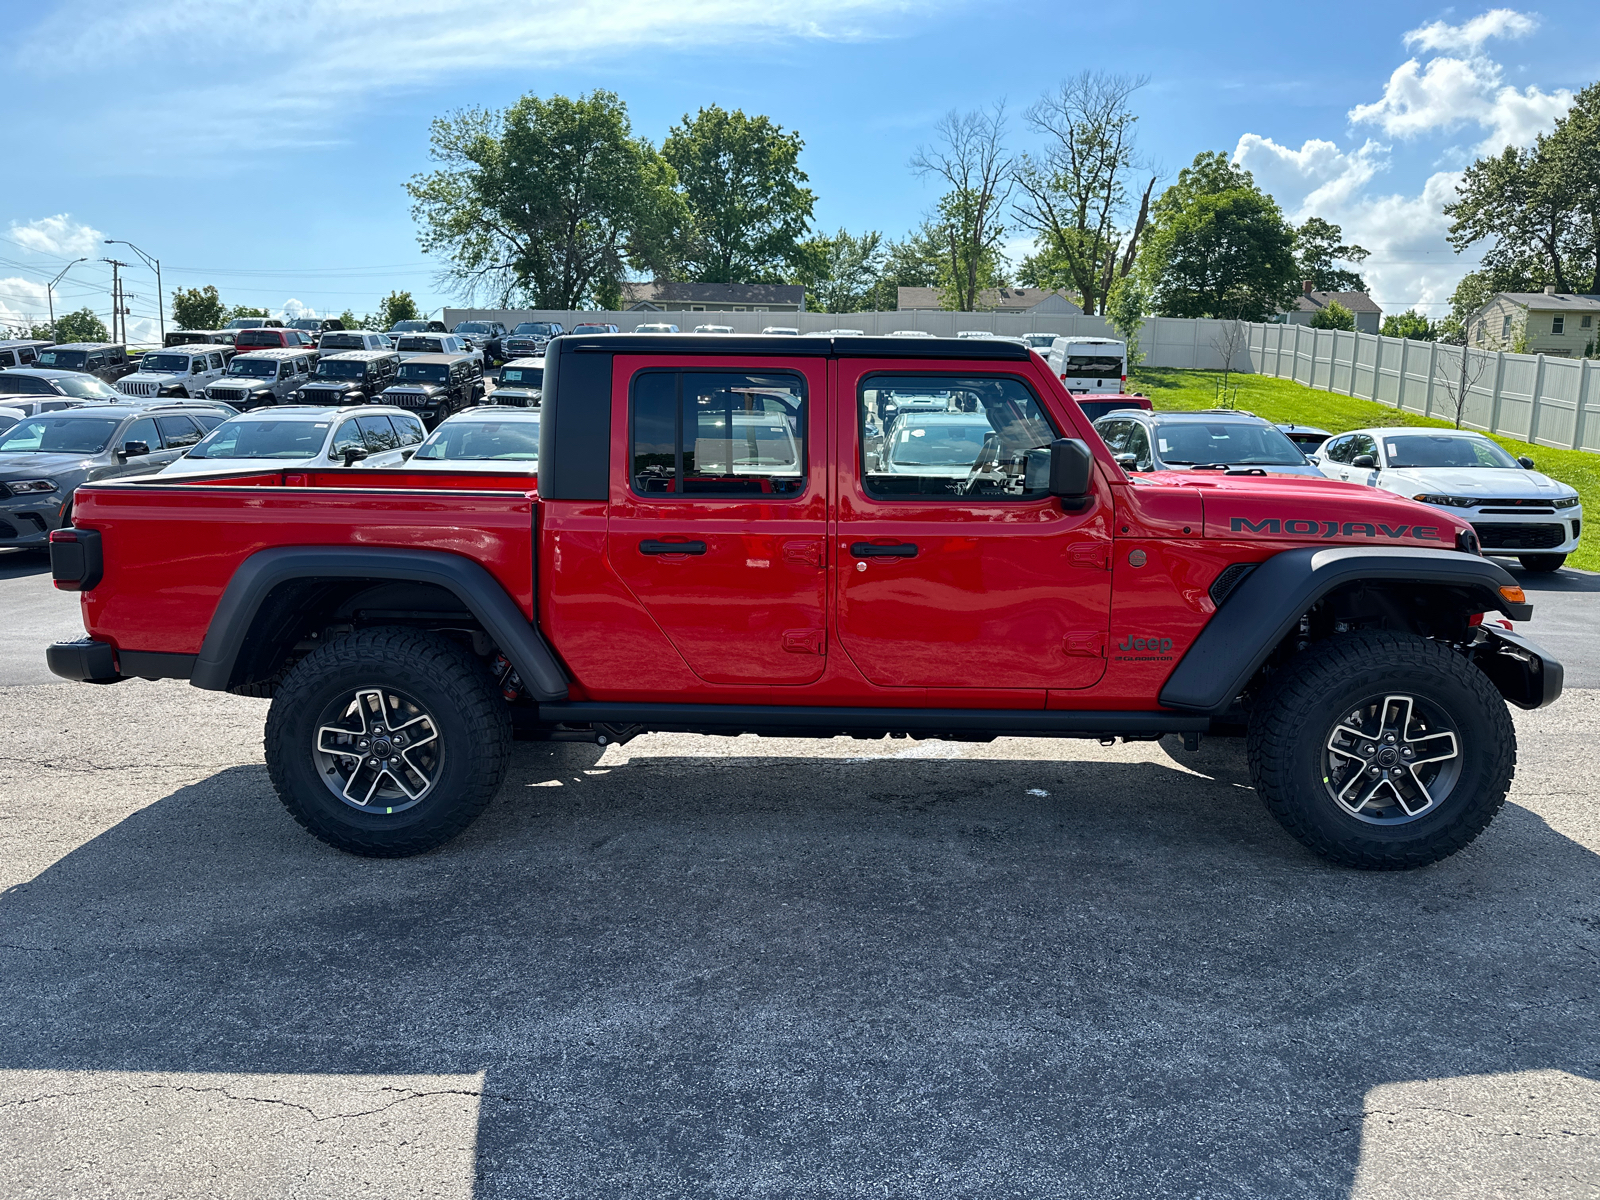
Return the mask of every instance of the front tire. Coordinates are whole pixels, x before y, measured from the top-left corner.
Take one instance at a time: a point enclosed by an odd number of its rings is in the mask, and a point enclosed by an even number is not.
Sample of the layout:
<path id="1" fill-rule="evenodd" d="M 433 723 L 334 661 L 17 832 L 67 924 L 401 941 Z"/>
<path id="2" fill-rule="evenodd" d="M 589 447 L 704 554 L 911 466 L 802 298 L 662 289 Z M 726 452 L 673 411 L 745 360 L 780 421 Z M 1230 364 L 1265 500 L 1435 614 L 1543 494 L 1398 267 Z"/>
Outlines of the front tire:
<path id="1" fill-rule="evenodd" d="M 1549 573 L 1557 571 L 1564 565 L 1567 555 L 1563 554 L 1535 554 L 1519 556 L 1519 562 L 1524 570 L 1533 573 Z"/>
<path id="2" fill-rule="evenodd" d="M 1285 829 L 1313 851 L 1345 866 L 1376 870 L 1408 869 L 1435 863 L 1465 847 L 1486 828 L 1505 801 L 1515 766 L 1515 732 L 1504 701 L 1484 674 L 1462 656 L 1421 636 L 1384 631 L 1349 633 L 1315 645 L 1292 660 L 1253 703 L 1247 742 L 1251 775 L 1257 793 Z"/>
<path id="3" fill-rule="evenodd" d="M 504 778 L 513 739 L 508 708 L 482 665 L 472 654 L 442 635 L 401 628 L 376 628 L 354 631 L 302 657 L 277 688 L 266 724 L 266 762 L 274 787 L 289 813 L 314 836 L 341 850 L 366 857 L 403 857 L 429 851 L 461 833 L 487 806 Z"/>

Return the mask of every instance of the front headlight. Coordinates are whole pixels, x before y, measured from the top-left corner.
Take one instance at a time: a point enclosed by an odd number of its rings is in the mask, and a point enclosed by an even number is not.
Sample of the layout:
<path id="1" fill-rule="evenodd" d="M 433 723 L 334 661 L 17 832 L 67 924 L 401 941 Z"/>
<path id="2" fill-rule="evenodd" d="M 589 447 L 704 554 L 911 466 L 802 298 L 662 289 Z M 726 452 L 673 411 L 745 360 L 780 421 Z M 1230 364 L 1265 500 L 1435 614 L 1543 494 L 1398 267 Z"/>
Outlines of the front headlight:
<path id="1" fill-rule="evenodd" d="M 26 494 L 49 493 L 57 490 L 56 485 L 52 479 L 33 479 L 31 480 L 8 481 L 6 485 L 13 494 Z"/>
<path id="2" fill-rule="evenodd" d="M 1479 498 L 1433 494 L 1418 494 L 1413 496 L 1414 500 L 1431 505 L 1459 507 L 1473 507 L 1485 502 Z"/>
<path id="3" fill-rule="evenodd" d="M 1557 508 L 1570 508 L 1578 506 L 1581 501 L 1581 497 L 1577 495 L 1560 498 L 1554 501 L 1553 506 Z"/>

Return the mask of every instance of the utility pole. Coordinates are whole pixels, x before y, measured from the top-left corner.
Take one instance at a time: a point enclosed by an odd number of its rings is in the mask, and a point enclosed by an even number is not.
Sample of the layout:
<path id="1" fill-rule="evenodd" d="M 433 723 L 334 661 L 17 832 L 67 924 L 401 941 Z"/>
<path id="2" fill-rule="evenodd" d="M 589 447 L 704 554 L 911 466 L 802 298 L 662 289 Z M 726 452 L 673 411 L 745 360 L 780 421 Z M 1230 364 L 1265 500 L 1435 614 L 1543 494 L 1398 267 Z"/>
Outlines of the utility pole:
<path id="1" fill-rule="evenodd" d="M 126 343 L 126 325 L 119 269 L 130 266 L 115 259 L 102 259 L 113 267 L 113 321 L 111 335 L 114 342 Z M 119 318 L 121 322 L 121 337 L 117 332 Z"/>
<path id="2" fill-rule="evenodd" d="M 53 311 L 53 289 L 74 265 L 86 261 L 87 257 L 82 257 L 69 263 L 47 286 L 47 298 L 51 335 L 53 341 L 55 337 L 55 325 Z"/>
<path id="3" fill-rule="evenodd" d="M 165 345 L 165 297 L 162 286 L 160 261 L 130 242 L 118 239 L 104 239 L 105 244 L 125 244 L 136 253 L 154 272 L 156 277 L 158 298 L 158 315 L 162 344 Z"/>

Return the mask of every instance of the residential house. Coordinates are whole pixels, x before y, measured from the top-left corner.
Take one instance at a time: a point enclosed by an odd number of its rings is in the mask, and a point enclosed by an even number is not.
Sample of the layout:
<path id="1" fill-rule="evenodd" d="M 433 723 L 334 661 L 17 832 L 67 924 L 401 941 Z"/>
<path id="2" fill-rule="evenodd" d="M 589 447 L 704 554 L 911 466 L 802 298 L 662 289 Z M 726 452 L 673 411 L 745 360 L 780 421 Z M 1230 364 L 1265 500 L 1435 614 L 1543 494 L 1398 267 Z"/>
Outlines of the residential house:
<path id="1" fill-rule="evenodd" d="M 630 311 L 693 312 L 805 312 L 805 289 L 803 285 L 645 282 L 622 284 L 623 307 Z"/>
<path id="2" fill-rule="evenodd" d="M 1569 358 L 1594 356 L 1597 349 L 1597 331 L 1600 327 L 1600 294 L 1558 293 L 1552 285 L 1541 292 L 1503 292 L 1495 294 L 1467 320 L 1468 344 L 1474 347 L 1493 350 L 1509 350 L 1525 339 L 1527 352 Z"/>
<path id="3" fill-rule="evenodd" d="M 1061 291 L 1033 288 L 1000 288 L 983 290 L 979 294 L 979 311 L 1005 313 L 1034 313 L 1056 315 L 1082 315 L 1081 307 Z M 899 312 L 942 311 L 941 289 L 928 287 L 899 287 L 896 306 Z"/>
<path id="4" fill-rule="evenodd" d="M 1313 281 L 1302 281 L 1302 290 L 1294 308 L 1280 311 L 1276 317 L 1278 323 L 1310 325 L 1315 314 L 1334 301 L 1351 311 L 1355 318 L 1355 326 L 1358 331 L 1376 334 L 1381 330 L 1382 310 L 1365 291 L 1338 292 L 1314 290 Z"/>

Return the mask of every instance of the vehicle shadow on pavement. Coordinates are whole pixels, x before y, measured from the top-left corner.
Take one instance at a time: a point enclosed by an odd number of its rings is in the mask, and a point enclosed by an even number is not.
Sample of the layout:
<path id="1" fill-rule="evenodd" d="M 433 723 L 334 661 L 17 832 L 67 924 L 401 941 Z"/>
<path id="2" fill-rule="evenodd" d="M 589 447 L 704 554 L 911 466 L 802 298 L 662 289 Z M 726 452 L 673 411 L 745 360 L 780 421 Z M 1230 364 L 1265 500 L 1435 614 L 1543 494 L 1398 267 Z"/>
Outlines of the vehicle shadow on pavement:
<path id="1" fill-rule="evenodd" d="M 29 577 L 48 573 L 51 568 L 48 552 L 39 550 L 10 550 L 0 552 L 0 580 Z"/>
<path id="2" fill-rule="evenodd" d="M 1281 833 L 1244 784 L 1238 752 L 1208 743 L 1188 773 L 1167 762 L 1061 762 L 1001 757 L 1005 750 L 878 742 L 857 758 L 789 758 L 771 741 L 640 741 L 600 761 L 594 747 L 521 745 L 502 797 L 462 839 L 421 859 L 376 862 L 339 855 L 304 835 L 278 807 L 261 767 L 234 767 L 147 806 L 0 899 L 0 1069 L 485 1075 L 477 1114 L 477 1197 L 1030 1196 L 1339 1196 L 1355 1188 L 1369 1091 L 1398 1082 L 1538 1070 L 1593 1077 L 1600 1046 L 1593 1015 L 1600 860 L 1524 808 L 1510 805 L 1480 843 L 1434 869 L 1368 874 L 1328 867 Z"/>

